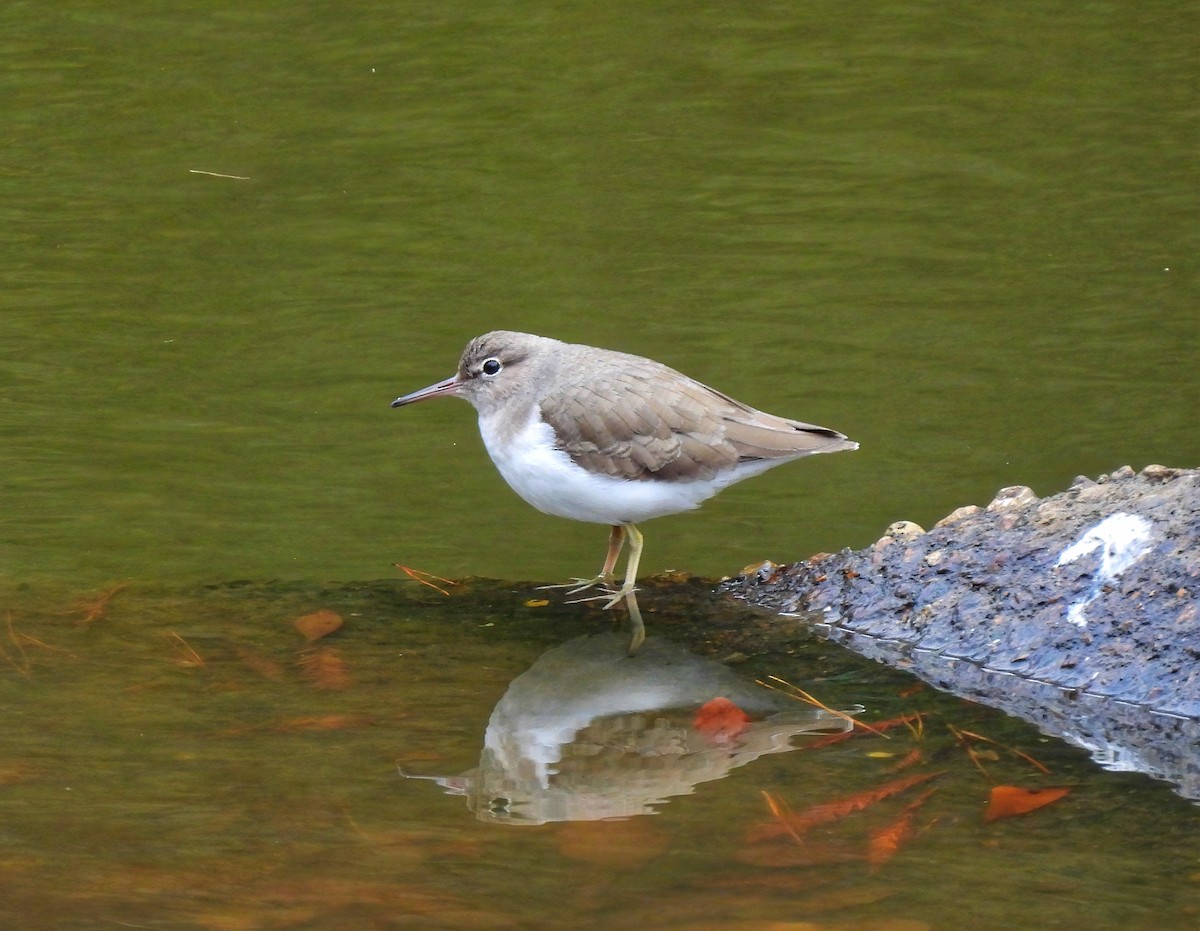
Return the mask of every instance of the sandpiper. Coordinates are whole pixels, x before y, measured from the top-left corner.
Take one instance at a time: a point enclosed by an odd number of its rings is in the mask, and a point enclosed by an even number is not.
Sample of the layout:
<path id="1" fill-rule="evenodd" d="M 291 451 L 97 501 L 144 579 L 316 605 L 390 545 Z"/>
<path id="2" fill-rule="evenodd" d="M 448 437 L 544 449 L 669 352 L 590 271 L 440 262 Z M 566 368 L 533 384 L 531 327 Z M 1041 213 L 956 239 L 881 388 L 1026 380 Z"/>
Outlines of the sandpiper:
<path id="1" fill-rule="evenodd" d="M 726 487 L 788 461 L 814 454 L 856 449 L 858 445 L 837 431 L 761 412 L 651 359 L 519 332 L 497 330 L 472 339 L 463 352 L 456 375 L 394 400 L 393 408 L 437 397 L 461 397 L 475 406 L 485 447 L 504 479 L 525 501 L 546 514 L 611 526 L 607 555 L 596 578 L 573 580 L 573 593 L 598 585 L 605 586 L 606 608 L 633 594 L 644 540 L 636 525 L 649 519 L 692 509 Z M 617 560 L 627 537 L 631 546 L 622 585 L 612 588 Z"/>

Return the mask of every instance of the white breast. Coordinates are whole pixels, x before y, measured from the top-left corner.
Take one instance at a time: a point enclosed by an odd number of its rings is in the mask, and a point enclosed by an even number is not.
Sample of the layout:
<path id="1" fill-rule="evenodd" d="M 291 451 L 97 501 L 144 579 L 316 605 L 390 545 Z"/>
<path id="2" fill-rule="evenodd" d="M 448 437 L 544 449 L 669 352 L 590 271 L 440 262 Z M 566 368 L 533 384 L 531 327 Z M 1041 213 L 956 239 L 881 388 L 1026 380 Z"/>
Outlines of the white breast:
<path id="1" fill-rule="evenodd" d="M 556 447 L 553 431 L 534 406 L 527 425 L 515 434 L 500 435 L 497 416 L 480 416 L 480 431 L 489 455 L 508 484 L 527 502 L 542 512 L 579 521 L 607 524 L 634 523 L 691 509 L 729 484 L 749 475 L 734 471 L 711 482 L 689 482 L 621 479 L 589 472 Z"/>

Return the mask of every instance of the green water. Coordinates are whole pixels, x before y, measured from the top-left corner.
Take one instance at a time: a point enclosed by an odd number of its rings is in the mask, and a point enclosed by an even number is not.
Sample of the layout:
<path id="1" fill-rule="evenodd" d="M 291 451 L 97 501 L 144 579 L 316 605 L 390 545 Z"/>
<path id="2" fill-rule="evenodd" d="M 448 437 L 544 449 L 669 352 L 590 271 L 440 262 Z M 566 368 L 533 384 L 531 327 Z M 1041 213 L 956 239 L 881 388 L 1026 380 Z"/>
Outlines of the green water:
<path id="1" fill-rule="evenodd" d="M 1029 484 L 1041 495 L 1121 465 L 1200 463 L 1196 14 L 1182 3 L 917 4 L 267 3 L 8 2 L 0 9 L 0 580 L 14 592 L 14 623 L 121 580 L 168 588 L 241 579 L 357 580 L 395 577 L 394 561 L 444 576 L 554 581 L 597 571 L 606 531 L 536 514 L 504 486 L 481 448 L 470 407 L 455 401 L 391 411 L 391 398 L 449 375 L 467 338 L 499 326 L 652 355 L 760 408 L 845 431 L 862 450 L 788 466 L 729 490 L 697 512 L 649 523 L 643 570 L 725 576 L 753 561 L 869 544 L 896 518 L 928 524 L 1009 484 Z M 82 829 L 58 813 L 11 857 L 13 913 L 54 891 L 82 870 L 89 896 L 133 863 L 120 846 L 186 796 L 212 801 L 183 808 L 170 848 L 198 836 L 186 859 L 193 882 L 232 882 L 254 862 L 281 881 L 269 894 L 284 900 L 345 843 L 347 803 L 319 809 L 331 833 L 283 823 L 327 790 L 304 782 L 316 737 L 290 734 L 296 757 L 275 758 L 275 736 L 207 761 L 145 811 L 129 773 L 152 769 L 156 780 L 209 736 L 238 726 L 239 676 L 190 677 L 178 692 L 124 676 L 125 642 L 81 643 L 30 633 L 95 665 L 83 679 L 23 666 L 10 635 L 1 675 L 21 727 L 47 741 L 42 751 L 15 742 L 12 782 L 36 786 L 17 806 L 59 805 L 56 759 L 102 767 Z M 1151 902 L 1196 881 L 1195 841 L 1139 872 L 1137 856 L 1182 806 L 1164 787 L 1118 781 L 1106 784 L 1128 817 L 1084 807 L 1094 853 L 1057 842 L 1059 821 L 1037 830 L 1029 881 L 1050 900 L 1086 865 L 1103 877 L 1132 876 L 1153 894 L 1122 896 L 1112 927 L 1160 927 Z M 422 716 L 431 686 L 457 737 L 461 767 L 493 700 L 559 633 L 511 642 L 499 671 L 488 672 L 484 621 L 467 612 L 445 652 L 407 680 L 385 624 L 361 647 L 374 686 L 350 701 Z M 413 855 L 411 883 L 448 874 L 490 892 L 545 868 L 557 849 L 406 798 L 404 838 L 446 837 L 445 846 Z M 162 898 L 190 886 L 182 872 L 161 873 L 161 852 L 147 855 L 148 908 L 110 912 L 98 926 L 242 928 L 243 908 L 162 911 Z M 585 885 L 577 911 L 602 926 L 615 902 L 643 901 L 650 881 L 606 877 Z M 917 911 L 928 923 L 988 894 L 965 881 L 996 874 L 992 856 L 954 859 L 965 880 Z M 737 821 L 714 798 L 670 817 L 696 820 L 685 844 Z M 394 862 L 377 861 L 357 898 L 386 904 Z M 453 910 L 463 902 L 434 895 L 425 908 L 449 926 L 497 919 Z M 220 656 L 256 629 L 253 614 L 222 616 Z M 135 734 L 162 694 L 162 740 L 142 756 Z M 714 865 L 698 865 L 666 898 L 700 928 L 684 904 Z M 373 726 L 355 747 L 383 767 L 399 756 Z M 552 880 L 580 885 L 580 875 L 552 869 L 537 898 L 547 919 L 559 906 Z M 94 835 L 103 846 L 60 875 L 47 867 Z M 377 841 L 392 781 L 375 785 L 367 833 Z M 793 753 L 761 766 L 764 786 L 788 782 Z M 323 926 L 292 899 L 275 926 Z M 179 615 L 208 610 L 204 595 L 180 588 Z M 291 697 L 250 687 L 262 716 Z M 272 812 L 271 833 L 247 842 L 258 810 Z M 920 857 L 903 868 L 906 889 L 922 888 Z M 525 871 L 491 868 L 493 844 Z M 89 910 L 62 900 L 63 915 L 83 927 Z M 350 905 L 324 923 L 364 926 Z M 263 853 L 274 843 L 301 849 L 276 861 Z M 732 807 L 758 810 L 757 784 Z M 176 630 L 168 609 L 154 606 L 155 624 Z M 116 694 L 123 708 L 106 726 L 103 708 Z M 222 844 L 242 850 L 219 871 Z M 273 770 L 246 783 L 266 756 Z"/>
<path id="2" fill-rule="evenodd" d="M 595 570 L 605 533 L 532 513 L 492 472 L 465 404 L 390 411 L 392 397 L 450 374 L 468 337 L 500 325 L 653 355 L 760 407 L 840 429 L 863 443 L 861 452 L 787 467 L 727 493 L 700 512 L 651 524 L 644 567 L 721 576 L 765 555 L 781 559 L 872 541 L 895 518 L 927 522 L 1018 482 L 1045 493 L 1126 463 L 1198 463 L 1195 61 L 1177 4 L 1040 4 L 982 10 L 976 5 L 875 4 L 851 14 L 840 4 L 724 6 L 609 4 L 171 4 L 68 3 L 9 3 L 0 14 L 5 89 L 0 208 L 1 567 L 15 579 L 69 575 L 79 579 L 376 578 L 396 560 L 439 573 L 554 580 Z"/>

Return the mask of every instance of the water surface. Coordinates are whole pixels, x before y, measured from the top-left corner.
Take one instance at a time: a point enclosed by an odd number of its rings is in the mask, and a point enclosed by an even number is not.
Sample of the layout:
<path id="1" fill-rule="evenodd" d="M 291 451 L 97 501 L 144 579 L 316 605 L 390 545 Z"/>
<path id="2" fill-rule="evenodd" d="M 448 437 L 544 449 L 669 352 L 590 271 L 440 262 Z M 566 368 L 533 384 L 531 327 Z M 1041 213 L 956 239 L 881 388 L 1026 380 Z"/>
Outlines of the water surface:
<path id="1" fill-rule="evenodd" d="M 715 607 L 701 584 L 655 586 L 642 595 L 651 639 L 635 661 L 599 610 L 549 604 L 532 589 L 467 581 L 445 596 L 414 583 L 133 587 L 105 594 L 34 587 L 5 593 L 10 610 L 0 640 L 0 697 L 8 710 L 0 772 L 5 871 L 0 882 L 0 915 L 7 926 L 35 929 L 130 927 L 186 929 L 423 927 L 602 928 L 755 928 L 802 920 L 819 927 L 1156 928 L 1189 927 L 1200 901 L 1195 872 L 1199 810 L 1142 775 L 1103 773 L 1081 752 L 1000 714 L 918 687 L 914 680 L 823 642 L 795 636 L 736 606 Z M 985 823 L 992 783 L 1071 790 L 1065 798 L 1030 814 Z M 877 723 L 908 714 L 911 725 L 842 740 L 843 725 L 829 713 L 755 684 L 758 680 L 800 686 L 826 705 Z M 743 705 L 754 721 L 740 733 L 697 724 L 706 681 Z M 341 628 L 309 643 L 295 623 L 316 611 L 336 612 Z M 771 813 L 768 797 L 798 818 L 803 835 L 793 839 Z M 628 668 L 660 663 L 639 687 Z M 619 711 L 620 690 L 642 711 Z M 537 776 L 539 753 L 553 775 Z M 601 666 L 621 677 L 606 686 Z"/>
<path id="2" fill-rule="evenodd" d="M 699 512 L 651 524 L 645 566 L 721 576 L 765 555 L 783 559 L 873 540 L 898 517 L 925 523 L 1018 482 L 1044 493 L 1121 465 L 1197 463 L 1194 56 L 1173 4 L 1042 4 L 1035 10 L 883 4 L 849 17 L 838 4 L 689 7 L 406 4 L 400 7 L 186 4 L 160 10 L 71 0 L 50 6 L 13 2 L 0 15 L 6 61 L 0 341 L 2 567 L 16 579 L 68 575 L 79 579 L 376 578 L 396 559 L 441 574 L 556 579 L 588 573 L 601 556 L 604 532 L 532 513 L 493 474 L 465 404 L 389 411 L 392 397 L 450 374 L 468 337 L 501 325 L 652 355 L 765 409 L 837 428 L 863 443 L 861 452 L 792 465 L 726 493 Z"/>

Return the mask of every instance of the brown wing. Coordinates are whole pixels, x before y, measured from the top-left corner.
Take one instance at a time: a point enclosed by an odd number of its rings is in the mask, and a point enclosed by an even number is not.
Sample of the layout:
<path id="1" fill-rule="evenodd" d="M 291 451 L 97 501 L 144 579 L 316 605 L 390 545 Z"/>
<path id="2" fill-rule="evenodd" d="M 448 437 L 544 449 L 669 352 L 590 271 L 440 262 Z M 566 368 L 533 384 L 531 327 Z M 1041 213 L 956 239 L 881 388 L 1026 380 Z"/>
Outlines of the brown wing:
<path id="1" fill-rule="evenodd" d="M 559 446 L 577 463 L 592 472 L 630 479 L 706 480 L 743 462 L 763 459 L 782 460 L 855 447 L 838 432 L 762 413 L 652 360 L 597 350 L 576 368 L 582 374 L 540 404 L 543 417 L 557 434 Z"/>

